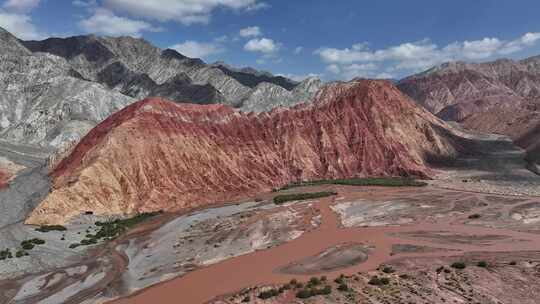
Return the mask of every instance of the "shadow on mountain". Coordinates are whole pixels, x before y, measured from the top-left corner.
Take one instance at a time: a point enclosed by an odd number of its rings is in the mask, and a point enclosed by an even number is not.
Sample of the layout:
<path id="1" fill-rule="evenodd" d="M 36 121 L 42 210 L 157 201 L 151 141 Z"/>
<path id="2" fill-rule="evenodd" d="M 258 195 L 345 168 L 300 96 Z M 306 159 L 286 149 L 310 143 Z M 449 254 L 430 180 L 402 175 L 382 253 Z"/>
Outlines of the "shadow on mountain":
<path id="1" fill-rule="evenodd" d="M 449 157 L 443 158 L 433 155 L 426 155 L 426 159 L 431 166 L 437 169 L 457 171 L 460 177 L 459 171 L 465 176 L 477 179 L 497 181 L 528 181 L 537 177 L 532 176 L 526 172 L 527 164 L 523 150 L 519 149 L 511 140 L 502 137 L 498 138 L 492 135 L 486 134 L 475 134 L 473 138 L 465 138 L 454 135 L 449 131 L 438 126 L 433 126 L 441 135 L 452 140 L 457 148 L 458 155 L 454 157 Z"/>
<path id="2" fill-rule="evenodd" d="M 532 128 L 527 132 L 517 139 L 515 140 L 516 144 L 525 149 L 527 149 L 527 160 L 530 161 L 540 162 L 540 123 L 536 127 Z"/>

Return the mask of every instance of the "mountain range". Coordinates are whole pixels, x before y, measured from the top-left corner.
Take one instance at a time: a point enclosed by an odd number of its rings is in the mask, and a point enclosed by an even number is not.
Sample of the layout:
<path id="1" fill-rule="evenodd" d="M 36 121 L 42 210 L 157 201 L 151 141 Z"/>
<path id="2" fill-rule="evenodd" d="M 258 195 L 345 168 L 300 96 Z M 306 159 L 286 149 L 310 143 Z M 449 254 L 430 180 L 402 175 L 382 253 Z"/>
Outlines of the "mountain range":
<path id="1" fill-rule="evenodd" d="M 136 101 L 149 96 L 163 97 L 176 102 L 207 103 L 222 103 L 247 111 L 261 112 L 277 106 L 290 106 L 300 102 L 308 101 L 323 84 L 319 79 L 308 79 L 300 83 L 278 76 L 249 69 L 235 69 L 221 63 L 207 64 L 199 59 L 189 58 L 171 49 L 162 50 L 141 39 L 129 37 L 100 37 L 92 35 L 63 38 L 52 38 L 41 41 L 22 41 L 0 28 L 0 86 L 4 93 L 0 100 L 0 138 L 15 142 L 50 146 L 62 150 L 79 141 L 91 128 L 114 112 Z"/>
<path id="2" fill-rule="evenodd" d="M 465 128 L 490 133 L 498 133 L 510 136 L 517 144 L 528 150 L 530 159 L 540 159 L 540 55 L 517 61 L 506 59 L 502 59 L 491 62 L 479 63 L 452 62 L 443 64 L 422 73 L 405 78 L 397 83 L 398 88 L 436 115 L 445 120 L 460 122 Z"/>
<path id="3" fill-rule="evenodd" d="M 180 104 L 156 98 L 147 99 L 133 104 L 112 115 L 89 132 L 67 157 L 63 158 L 51 173 L 53 190 L 26 219 L 27 224 L 63 224 L 80 215 L 91 211 L 94 215 L 121 215 L 162 210 L 171 211 L 184 211 L 230 200 L 235 197 L 264 192 L 298 181 L 366 176 L 413 176 L 427 178 L 433 175 L 428 162 L 433 158 L 442 159 L 455 157 L 463 148 L 462 143 L 446 124 L 405 96 L 389 81 L 360 80 L 328 85 L 318 92 L 311 103 L 298 105 L 290 109 L 278 109 L 258 114 L 237 112 L 230 105 L 206 105 Z"/>

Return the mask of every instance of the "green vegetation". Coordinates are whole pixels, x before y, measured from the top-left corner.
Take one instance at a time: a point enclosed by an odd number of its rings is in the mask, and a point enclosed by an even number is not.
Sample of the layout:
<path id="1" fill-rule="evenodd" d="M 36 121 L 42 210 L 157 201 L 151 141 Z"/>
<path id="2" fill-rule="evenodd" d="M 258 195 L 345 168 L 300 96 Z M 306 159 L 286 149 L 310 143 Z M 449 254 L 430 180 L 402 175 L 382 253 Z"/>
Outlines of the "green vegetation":
<path id="1" fill-rule="evenodd" d="M 330 191 L 327 191 L 323 192 L 301 193 L 296 194 L 292 194 L 278 195 L 273 198 L 273 202 L 276 204 L 282 204 L 289 201 L 303 200 L 312 199 L 331 196 L 337 194 L 336 192 Z"/>
<path id="2" fill-rule="evenodd" d="M 319 278 L 315 277 L 311 277 L 309 281 L 308 282 L 307 286 L 309 287 L 316 286 L 321 284 L 321 280 Z"/>
<path id="3" fill-rule="evenodd" d="M 382 273 L 383 272 L 387 274 L 390 274 L 395 272 L 395 271 L 392 267 L 388 266 L 384 266 L 382 269 Z"/>
<path id="4" fill-rule="evenodd" d="M 349 290 L 349 288 L 347 284 L 343 283 L 344 284 L 340 284 L 337 289 L 338 290 L 342 292 L 350 291 Z"/>
<path id="5" fill-rule="evenodd" d="M 455 262 L 451 264 L 451 267 L 455 269 L 464 269 L 466 268 L 466 264 L 463 262 Z"/>
<path id="6" fill-rule="evenodd" d="M 28 256 L 29 254 L 25 251 L 20 249 L 20 250 L 17 251 L 15 255 L 18 258 L 20 258 L 24 256 Z"/>
<path id="7" fill-rule="evenodd" d="M 161 213 L 162 212 L 153 212 L 149 213 L 142 213 L 130 218 L 124 219 L 117 219 L 112 221 L 106 222 L 96 222 L 95 225 L 101 228 L 95 234 L 90 234 L 88 229 L 87 233 L 84 239 L 79 243 L 70 244 L 69 248 L 73 249 L 85 245 L 90 245 L 97 244 L 101 240 L 111 240 L 117 237 L 130 228 L 148 219 Z"/>
<path id="8" fill-rule="evenodd" d="M 63 226 L 59 225 L 44 225 L 37 228 L 34 230 L 45 233 L 51 231 L 64 231 L 68 230 Z"/>
<path id="9" fill-rule="evenodd" d="M 41 239 L 37 238 L 35 238 L 31 239 L 25 240 L 20 243 L 21 247 L 15 252 L 15 258 L 19 258 L 30 255 L 27 251 L 28 251 L 33 249 L 36 245 L 40 245 L 45 244 L 45 241 Z M 0 253 L 0 260 L 10 259 L 14 257 L 11 251 L 11 249 L 7 248 L 8 249 L 1 250 Z"/>
<path id="10" fill-rule="evenodd" d="M 376 286 L 387 285 L 391 282 L 390 281 L 389 278 L 384 277 L 380 278 L 377 276 L 373 276 L 368 282 L 368 284 Z"/>
<path id="11" fill-rule="evenodd" d="M 489 265 L 488 264 L 486 261 L 479 261 L 477 264 L 478 267 L 485 268 Z"/>
<path id="12" fill-rule="evenodd" d="M 297 292 L 296 297 L 302 299 L 306 299 L 314 296 L 331 294 L 332 290 L 331 286 L 327 285 L 322 288 L 313 288 L 315 287 L 309 288 L 307 287 Z"/>
<path id="13" fill-rule="evenodd" d="M 1 250 L 0 253 L 0 260 L 10 259 L 13 258 L 12 254 L 10 249 L 9 248 L 7 249 Z"/>
<path id="14" fill-rule="evenodd" d="M 45 244 L 45 241 L 41 239 L 37 238 L 35 238 L 33 239 L 25 240 L 21 242 L 21 247 L 25 250 L 32 250 L 35 246 L 36 245 L 40 245 Z"/>
<path id="15" fill-rule="evenodd" d="M 355 178 L 341 179 L 325 180 L 321 180 L 302 182 L 293 183 L 276 190 L 285 190 L 297 187 L 307 186 L 326 185 L 331 184 L 340 185 L 363 186 L 377 186 L 400 187 L 418 187 L 425 186 L 428 184 L 411 178 L 393 177 L 382 177 L 378 178 Z"/>
<path id="16" fill-rule="evenodd" d="M 277 290 L 275 289 L 271 289 L 266 291 L 261 292 L 258 296 L 258 298 L 263 299 L 268 299 L 276 296 L 280 294 L 281 293 Z"/>

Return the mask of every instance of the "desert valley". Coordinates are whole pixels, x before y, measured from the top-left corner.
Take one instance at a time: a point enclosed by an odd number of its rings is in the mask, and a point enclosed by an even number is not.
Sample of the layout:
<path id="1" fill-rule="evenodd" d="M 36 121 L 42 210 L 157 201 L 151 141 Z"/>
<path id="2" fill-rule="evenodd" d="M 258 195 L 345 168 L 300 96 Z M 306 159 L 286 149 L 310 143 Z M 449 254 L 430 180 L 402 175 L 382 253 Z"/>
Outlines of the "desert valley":
<path id="1" fill-rule="evenodd" d="M 540 58 L 445 62 L 399 80 L 357 77 L 339 81 L 325 81 L 313 76 L 298 80 L 248 68 L 238 69 L 222 62 L 208 63 L 171 49 L 162 49 L 141 38 L 128 36 L 84 35 L 35 40 L 21 39 L 0 27 L 0 303 L 100 303 L 123 304 L 141 303 L 214 304 L 251 303 L 432 303 L 531 304 L 540 302 Z"/>

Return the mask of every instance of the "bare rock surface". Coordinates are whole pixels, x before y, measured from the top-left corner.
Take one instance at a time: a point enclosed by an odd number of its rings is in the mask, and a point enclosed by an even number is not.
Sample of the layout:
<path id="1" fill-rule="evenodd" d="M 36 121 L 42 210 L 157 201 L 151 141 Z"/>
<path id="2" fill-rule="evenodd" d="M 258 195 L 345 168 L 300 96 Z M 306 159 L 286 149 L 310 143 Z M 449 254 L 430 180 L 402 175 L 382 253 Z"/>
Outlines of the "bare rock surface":
<path id="1" fill-rule="evenodd" d="M 158 99 L 148 99 L 134 104 L 116 113 L 92 130 L 53 171 L 54 189 L 27 220 L 27 224 L 63 223 L 86 210 L 92 210 L 96 214 L 125 214 L 161 210 L 184 210 L 230 199 L 236 196 L 268 190 L 296 181 L 357 176 L 414 176 L 427 177 L 432 174 L 425 155 L 436 155 L 442 158 L 451 158 L 457 153 L 458 145 L 443 123 L 405 97 L 389 82 L 364 80 L 327 86 L 317 96 L 313 104 L 300 106 L 290 110 L 276 110 L 258 115 L 244 114 L 224 105 L 200 105 L 178 104 Z"/>
<path id="2" fill-rule="evenodd" d="M 519 145 L 528 151 L 530 160 L 537 162 L 540 158 L 540 153 L 538 147 L 540 140 L 538 129 L 540 125 L 540 55 L 517 61 L 505 59 L 478 64 L 459 62 L 447 63 L 433 68 L 425 72 L 405 78 L 397 84 L 402 91 L 434 113 L 443 119 L 460 122 L 465 127 L 471 129 L 489 133 L 497 133 L 510 136 Z"/>

